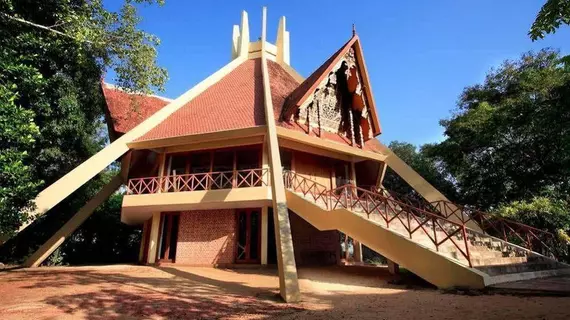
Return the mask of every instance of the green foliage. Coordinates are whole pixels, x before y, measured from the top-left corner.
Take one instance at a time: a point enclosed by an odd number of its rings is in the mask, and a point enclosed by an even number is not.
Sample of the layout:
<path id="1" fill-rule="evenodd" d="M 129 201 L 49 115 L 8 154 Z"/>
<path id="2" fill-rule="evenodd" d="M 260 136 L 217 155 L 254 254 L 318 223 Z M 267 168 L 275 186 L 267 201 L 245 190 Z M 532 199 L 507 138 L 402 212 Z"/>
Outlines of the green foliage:
<path id="1" fill-rule="evenodd" d="M 499 69 L 490 71 L 483 84 L 466 87 L 459 100 L 457 110 L 450 119 L 440 121 L 445 130 L 446 139 L 440 143 L 425 147 L 426 154 L 437 161 L 443 170 L 453 176 L 457 183 L 462 201 L 486 210 L 495 208 L 501 204 L 531 199 L 546 193 L 565 194 L 570 191 L 570 100 L 570 75 L 568 67 L 561 62 L 558 51 L 543 50 L 537 53 L 526 53 L 518 61 L 506 61 Z"/>
<path id="2" fill-rule="evenodd" d="M 537 196 L 529 200 L 515 201 L 502 205 L 497 208 L 496 212 L 507 218 L 523 222 L 524 223 L 542 229 L 552 230 L 559 234 L 561 233 L 566 233 L 570 231 L 570 215 L 568 211 L 570 204 L 568 201 L 555 197 Z"/>
<path id="3" fill-rule="evenodd" d="M 80 229 L 64 242 L 62 246 L 59 254 L 52 254 L 45 264 L 50 265 L 72 264 L 73 265 L 86 264 L 115 263 L 132 262 L 137 261 L 139 247 L 141 236 L 141 231 L 139 227 L 126 225 L 120 222 L 120 212 L 123 195 L 116 193 L 100 206 L 96 210 L 92 216 L 82 225 Z"/>
<path id="4" fill-rule="evenodd" d="M 570 0 L 547 0 L 539 12 L 528 34 L 533 41 L 544 38 L 546 34 L 556 33 L 555 32 L 562 24 L 570 25 Z"/>
<path id="5" fill-rule="evenodd" d="M 13 91 L 17 88 L 13 85 L 7 88 L 4 84 L 0 84 L 0 233 L 10 233 L 26 220 L 25 210 L 31 208 L 30 201 L 40 183 L 33 178 L 30 168 L 24 163 L 29 161 L 28 152 L 32 147 L 39 132 L 38 128 L 33 121 L 34 113 L 14 104 L 17 96 Z"/>
<path id="6" fill-rule="evenodd" d="M 65 35 L 40 28 L 0 15 L 0 83 L 3 87 L 1 104 L 3 120 L 0 135 L 20 134 L 22 123 L 30 123 L 30 134 L 22 134 L 22 138 L 32 135 L 36 141 L 8 140 L 10 153 L 3 152 L 2 165 L 7 166 L 2 177 L 2 201 L 0 205 L 0 233 L 10 233 L 17 229 L 26 218 L 25 212 L 29 207 L 29 202 L 39 190 L 55 181 L 101 149 L 107 140 L 104 128 L 104 102 L 100 86 L 102 76 L 107 68 L 115 71 L 117 83 L 130 91 L 150 92 L 155 88 L 161 89 L 166 79 L 166 71 L 156 65 L 157 38 L 136 28 L 140 20 L 137 14 L 137 4 L 151 4 L 157 2 L 149 0 L 127 1 L 119 12 L 109 12 L 104 7 L 102 1 L 78 1 L 56 0 L 42 1 L 42 5 L 30 0 L 0 0 L 0 12 L 36 24 L 49 27 Z M 74 211 L 76 206 L 63 209 Z"/>
<path id="7" fill-rule="evenodd" d="M 437 162 L 427 156 L 425 149 L 429 147 L 428 145 L 424 146 L 418 150 L 414 145 L 404 142 L 394 141 L 389 144 L 389 148 L 400 158 L 409 165 L 425 179 L 437 189 L 444 193 L 448 198 L 453 200 L 457 199 L 457 195 L 456 188 L 453 183 L 451 178 L 442 170 Z M 421 199 L 421 196 L 416 193 L 409 185 L 388 167 L 383 184 L 388 190 L 416 199 Z"/>
<path id="8" fill-rule="evenodd" d="M 149 93 L 162 88 L 166 79 L 166 71 L 156 65 L 156 47 L 159 42 L 157 38 L 138 29 L 140 19 L 136 11 L 139 6 L 163 2 L 150 0 L 127 0 L 118 12 L 107 11 L 101 0 L 85 1 L 51 0 L 40 2 L 29 0 L 0 0 L 0 29 L 0 102 L 1 172 L 0 233 L 12 233 L 26 220 L 26 212 L 30 207 L 30 202 L 41 189 L 49 185 L 99 151 L 107 141 L 104 125 L 104 100 L 101 89 L 101 80 L 106 70 L 113 70 L 116 76 L 114 82 L 129 91 Z M 48 238 L 97 192 L 108 180 L 110 172 L 105 172 L 90 181 L 0 249 L 0 259 L 19 261 Z M 138 239 L 137 231 L 119 227 L 118 207 L 106 205 L 106 209 L 95 214 L 108 218 L 92 218 L 106 227 L 91 228 L 100 232 L 93 237 L 100 239 L 106 234 L 116 237 L 118 232 L 125 232 L 118 239 L 129 238 Z M 90 241 L 88 237 L 80 236 L 86 232 L 81 228 L 69 243 L 58 252 L 62 260 L 57 263 L 79 262 L 71 249 L 82 241 Z M 114 250 L 132 248 L 122 240 L 111 246 L 125 246 Z M 31 24 L 49 27 L 52 31 L 40 28 Z M 9 17 L 22 19 L 30 23 L 24 23 Z"/>
<path id="9" fill-rule="evenodd" d="M 498 207 L 495 212 L 502 216 L 540 229 L 547 230 L 554 234 L 557 241 L 549 243 L 548 244 L 558 257 L 565 261 L 568 261 L 568 247 L 570 243 L 570 202 L 564 196 L 556 195 L 550 195 L 548 196 L 537 196 L 528 200 L 514 201 L 508 204 L 504 204 Z"/>

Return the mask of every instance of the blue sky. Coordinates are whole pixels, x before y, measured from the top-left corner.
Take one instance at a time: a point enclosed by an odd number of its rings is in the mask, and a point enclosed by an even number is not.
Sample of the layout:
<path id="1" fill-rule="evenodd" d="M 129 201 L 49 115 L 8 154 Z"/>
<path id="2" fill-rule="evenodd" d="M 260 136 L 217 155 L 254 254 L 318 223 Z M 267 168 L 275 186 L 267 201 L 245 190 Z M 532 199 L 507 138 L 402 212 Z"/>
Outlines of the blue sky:
<path id="1" fill-rule="evenodd" d="M 241 9 L 249 12 L 251 40 L 256 40 L 261 34 L 261 7 L 268 6 L 268 40 L 274 43 L 279 16 L 286 16 L 291 38 L 291 64 L 302 76 L 307 76 L 319 66 L 351 36 L 353 22 L 361 39 L 383 133 L 379 139 L 387 143 L 393 140 L 407 141 L 418 145 L 443 139 L 443 131 L 438 123 L 440 119 L 449 117 L 464 86 L 481 82 L 489 69 L 499 65 L 504 59 L 517 59 L 523 52 L 549 47 L 560 49 L 562 53 L 570 54 L 570 27 L 563 27 L 555 34 L 533 43 L 527 36 L 527 32 L 544 0 L 489 0 L 467 1 L 449 0 L 419 1 L 290 1 L 184 1 L 167 0 L 164 6 L 141 6 L 142 29 L 158 36 L 162 43 L 158 49 L 160 65 L 167 68 L 169 76 L 164 97 L 175 98 L 227 63 L 230 58 L 232 25 L 239 23 Z M 108 7 L 114 10 L 120 1 L 106 0 Z"/>

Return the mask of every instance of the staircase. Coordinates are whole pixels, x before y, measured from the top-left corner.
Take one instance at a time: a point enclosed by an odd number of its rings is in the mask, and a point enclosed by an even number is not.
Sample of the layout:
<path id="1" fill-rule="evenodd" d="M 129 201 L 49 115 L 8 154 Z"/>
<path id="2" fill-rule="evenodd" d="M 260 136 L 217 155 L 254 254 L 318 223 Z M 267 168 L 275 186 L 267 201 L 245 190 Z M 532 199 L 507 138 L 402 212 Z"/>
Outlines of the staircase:
<path id="1" fill-rule="evenodd" d="M 479 288 L 498 283 L 529 279 L 570 273 L 570 266 L 559 262 L 552 258 L 469 227 L 474 222 L 464 218 L 456 219 L 400 201 L 388 195 L 348 185 L 331 190 L 320 184 L 290 171 L 284 171 L 284 183 L 287 190 L 287 202 L 290 209 L 320 230 L 339 230 L 435 285 L 439 287 L 452 287 L 459 286 Z"/>

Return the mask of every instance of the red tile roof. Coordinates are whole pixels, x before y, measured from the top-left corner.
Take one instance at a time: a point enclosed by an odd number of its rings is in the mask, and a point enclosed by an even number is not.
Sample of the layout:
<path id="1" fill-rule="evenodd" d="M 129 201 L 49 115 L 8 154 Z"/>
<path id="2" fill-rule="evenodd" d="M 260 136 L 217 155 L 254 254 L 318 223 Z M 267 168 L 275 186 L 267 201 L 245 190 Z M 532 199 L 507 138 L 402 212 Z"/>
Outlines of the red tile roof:
<path id="1" fill-rule="evenodd" d="M 261 67 L 261 59 L 254 59 L 245 61 L 228 74 L 179 109 L 158 125 L 137 140 L 141 141 L 226 130 L 252 127 L 265 124 L 265 119 L 263 93 L 263 85 Z"/>
<path id="2" fill-rule="evenodd" d="M 107 116 L 109 124 L 109 128 L 116 134 L 122 134 L 127 132 L 159 110 L 169 103 L 169 99 L 154 96 L 130 94 L 109 84 L 102 83 L 102 89 L 107 105 Z"/>
<path id="3" fill-rule="evenodd" d="M 276 121 L 278 121 L 283 107 L 284 103 L 289 95 L 299 86 L 299 82 L 295 79 L 277 63 L 273 61 L 267 60 L 268 67 L 268 71 L 270 82 L 270 87 L 272 96 L 272 100 L 274 109 L 274 113 Z"/>
<path id="4" fill-rule="evenodd" d="M 155 127 L 136 140 L 143 141 L 226 130 L 246 128 L 265 124 L 265 119 L 261 59 L 254 59 L 245 61 L 228 74 L 187 103 Z M 322 78 L 328 75 L 329 71 L 358 38 L 354 36 L 308 78 L 300 83 L 275 61 L 267 60 L 274 114 L 277 125 L 287 129 L 308 133 L 308 128 L 302 124 L 281 121 L 281 116 L 288 107 L 295 106 L 295 101 L 299 101 L 312 92 L 311 88 L 321 82 Z M 150 96 L 135 96 L 140 105 L 139 112 L 134 112 L 130 107 L 131 95 L 116 89 L 112 89 L 104 87 L 104 91 L 109 113 L 113 123 L 113 127 L 116 132 L 125 133 L 169 103 L 159 98 Z M 350 140 L 338 134 L 323 131 L 321 137 L 330 141 L 351 145 Z M 373 149 L 372 143 L 366 142 L 364 150 Z M 309 136 L 318 136 L 314 128 L 309 132 Z"/>

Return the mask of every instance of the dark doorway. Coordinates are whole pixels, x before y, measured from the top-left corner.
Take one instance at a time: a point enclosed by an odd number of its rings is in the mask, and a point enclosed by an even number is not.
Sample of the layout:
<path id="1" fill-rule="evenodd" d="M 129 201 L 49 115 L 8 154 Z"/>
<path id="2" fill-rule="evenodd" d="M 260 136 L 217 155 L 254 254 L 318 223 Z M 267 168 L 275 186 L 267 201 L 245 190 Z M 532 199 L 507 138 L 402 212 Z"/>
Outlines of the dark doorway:
<path id="1" fill-rule="evenodd" d="M 157 260 L 160 262 L 175 262 L 178 235 L 179 223 L 179 213 L 175 213 L 162 213 L 161 218 L 161 233 L 160 240 L 159 255 Z"/>
<path id="2" fill-rule="evenodd" d="M 277 264 L 277 255 L 276 244 L 275 233 L 274 216 L 272 207 L 268 207 L 268 238 L 267 251 L 268 249 L 267 256 L 267 263 L 270 264 Z"/>
<path id="3" fill-rule="evenodd" d="M 238 209 L 237 214 L 237 238 L 236 261 L 238 263 L 260 263 L 261 241 L 261 210 L 257 208 L 255 209 Z"/>
<path id="4" fill-rule="evenodd" d="M 334 164 L 334 168 L 335 184 L 337 188 L 342 186 L 346 184 L 350 184 L 350 178 L 351 174 L 350 170 L 350 166 L 348 163 L 339 161 Z"/>

